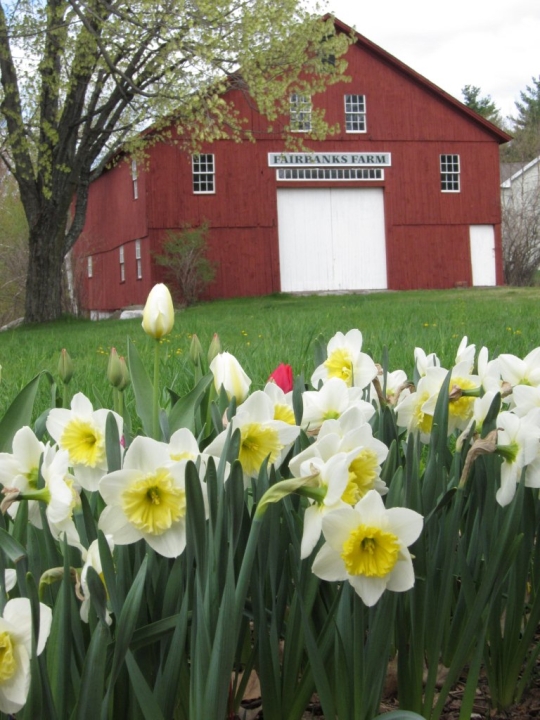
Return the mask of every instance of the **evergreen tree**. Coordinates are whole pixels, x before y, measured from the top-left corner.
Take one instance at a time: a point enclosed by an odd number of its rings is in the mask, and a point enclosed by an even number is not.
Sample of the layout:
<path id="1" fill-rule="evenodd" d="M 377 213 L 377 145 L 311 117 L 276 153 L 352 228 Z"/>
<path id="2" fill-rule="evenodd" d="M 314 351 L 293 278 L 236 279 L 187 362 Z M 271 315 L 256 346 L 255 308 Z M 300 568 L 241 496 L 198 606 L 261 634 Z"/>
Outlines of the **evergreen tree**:
<path id="1" fill-rule="evenodd" d="M 509 162 L 516 162 L 527 163 L 540 155 L 540 76 L 532 79 L 532 84 L 526 86 L 526 90 L 520 92 L 520 101 L 515 102 L 517 112 L 516 116 L 510 118 L 513 125 L 511 132 L 514 136 L 513 140 L 502 149 L 502 160 Z"/>
<path id="2" fill-rule="evenodd" d="M 481 96 L 481 90 L 478 86 L 470 85 L 465 85 L 461 91 L 463 98 L 463 103 L 470 108 L 488 120 L 501 127 L 503 126 L 503 121 L 499 110 L 490 95 Z"/>

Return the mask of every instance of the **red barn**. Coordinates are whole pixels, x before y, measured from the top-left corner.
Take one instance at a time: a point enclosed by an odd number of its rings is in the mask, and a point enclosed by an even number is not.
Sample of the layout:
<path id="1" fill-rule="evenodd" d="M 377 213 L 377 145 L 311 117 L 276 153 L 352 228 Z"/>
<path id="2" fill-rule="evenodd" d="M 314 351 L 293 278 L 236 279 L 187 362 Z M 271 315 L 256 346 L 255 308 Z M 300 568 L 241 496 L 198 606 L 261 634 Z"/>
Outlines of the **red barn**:
<path id="1" fill-rule="evenodd" d="M 85 309 L 105 312 L 144 302 L 151 286 L 162 279 L 162 270 L 151 261 L 169 231 L 209 221 L 209 256 L 218 263 L 217 275 L 206 296 L 210 298 L 263 295 L 279 291 L 335 291 L 385 289 L 399 290 L 500 284 L 502 280 L 500 191 L 498 146 L 510 137 L 360 34 L 347 53 L 349 82 L 336 84 L 313 98 L 291 95 L 291 115 L 299 133 L 309 130 L 312 105 L 325 108 L 328 123 L 339 123 L 339 132 L 323 141 L 309 142 L 309 152 L 286 152 L 282 132 L 266 133 L 268 124 L 237 91 L 236 105 L 256 132 L 257 141 L 240 143 L 223 139 L 204 147 L 198 156 L 190 156 L 173 144 L 159 143 L 150 148 L 144 170 L 124 161 L 103 173 L 91 186 L 85 229 L 74 250 L 79 268 L 83 268 L 79 282 Z M 350 32 L 348 27 L 336 20 L 338 31 Z"/>

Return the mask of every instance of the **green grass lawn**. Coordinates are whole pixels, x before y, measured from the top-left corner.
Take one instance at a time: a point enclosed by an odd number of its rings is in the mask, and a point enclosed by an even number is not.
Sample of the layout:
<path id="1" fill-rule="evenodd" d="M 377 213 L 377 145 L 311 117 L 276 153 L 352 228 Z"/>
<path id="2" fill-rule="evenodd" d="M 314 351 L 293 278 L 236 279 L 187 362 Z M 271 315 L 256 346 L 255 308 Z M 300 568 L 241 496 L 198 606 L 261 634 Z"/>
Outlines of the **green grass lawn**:
<path id="1" fill-rule="evenodd" d="M 540 344 L 540 288 L 508 288 L 432 291 L 390 292 L 336 296 L 297 296 L 281 295 L 203 303 L 177 313 L 174 331 L 164 340 L 162 378 L 180 395 L 190 388 L 192 377 L 189 352 L 192 333 L 197 333 L 206 350 L 214 332 L 219 334 L 224 349 L 236 355 L 257 388 L 263 386 L 270 373 L 279 362 L 291 363 L 296 374 L 303 372 L 308 379 L 314 368 L 313 341 L 321 333 L 327 341 L 335 332 L 359 327 L 364 337 L 364 350 L 377 362 L 381 361 L 384 348 L 388 349 L 390 370 L 401 368 L 412 376 L 414 346 L 420 346 L 427 352 L 436 352 L 446 368 L 452 364 L 459 341 L 465 335 L 479 348 L 486 344 L 492 357 L 504 352 L 523 356 Z M 74 319 L 67 319 L 56 323 L 15 329 L 0 334 L 0 363 L 3 367 L 0 388 L 0 415 L 19 391 L 39 370 L 49 370 L 56 378 L 59 352 L 65 346 L 74 361 L 75 373 L 70 386 L 71 393 L 81 390 L 97 405 L 110 402 L 110 391 L 105 376 L 110 347 L 116 347 L 120 355 L 126 355 L 128 336 L 135 343 L 151 372 L 153 341 L 145 336 L 139 320 L 126 321 L 108 320 L 96 322 Z M 47 407 L 48 383 L 43 381 L 38 405 Z"/>

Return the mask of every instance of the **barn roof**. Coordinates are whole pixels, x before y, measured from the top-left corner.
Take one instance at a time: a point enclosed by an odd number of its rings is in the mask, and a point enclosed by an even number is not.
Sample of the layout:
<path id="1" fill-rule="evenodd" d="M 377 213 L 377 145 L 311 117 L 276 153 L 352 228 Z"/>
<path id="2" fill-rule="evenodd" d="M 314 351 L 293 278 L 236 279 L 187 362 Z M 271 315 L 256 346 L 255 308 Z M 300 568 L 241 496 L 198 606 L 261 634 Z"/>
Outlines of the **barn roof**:
<path id="1" fill-rule="evenodd" d="M 357 44 L 364 48 L 387 64 L 393 67 L 399 72 L 410 77 L 413 81 L 422 86 L 429 92 L 438 96 L 445 102 L 453 107 L 459 112 L 467 116 L 486 130 L 501 144 L 511 141 L 512 136 L 507 133 L 436 85 L 388 52 L 337 18 L 333 17 L 334 24 L 338 30 L 354 36 Z"/>

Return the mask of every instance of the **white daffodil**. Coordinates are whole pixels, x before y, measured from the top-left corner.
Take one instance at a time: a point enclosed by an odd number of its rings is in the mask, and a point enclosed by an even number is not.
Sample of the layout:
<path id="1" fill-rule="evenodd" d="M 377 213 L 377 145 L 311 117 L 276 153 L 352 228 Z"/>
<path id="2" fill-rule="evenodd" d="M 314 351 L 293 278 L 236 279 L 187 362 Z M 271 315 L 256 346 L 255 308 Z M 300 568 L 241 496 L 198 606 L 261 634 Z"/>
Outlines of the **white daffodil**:
<path id="1" fill-rule="evenodd" d="M 26 598 L 17 598 L 8 601 L 5 606 L 3 616 L 0 620 L 0 711 L 7 714 L 12 714 L 17 712 L 25 705 L 30 685 L 30 662 L 32 654 L 32 619 L 30 601 Z M 37 643 L 37 655 L 42 652 L 50 632 L 52 617 L 51 609 L 40 603 L 39 637 Z"/>
<path id="2" fill-rule="evenodd" d="M 74 520 L 74 512 L 80 508 L 80 498 L 74 477 L 68 473 L 69 463 L 69 456 L 67 452 L 56 448 L 46 448 L 42 466 L 42 473 L 45 485 L 42 491 L 46 497 L 46 515 L 51 533 L 55 539 L 61 539 L 65 535 L 70 546 L 76 547 L 84 552 Z"/>
<path id="3" fill-rule="evenodd" d="M 387 486 L 380 478 L 381 465 L 388 455 L 388 449 L 385 444 L 373 437 L 371 426 L 364 420 L 362 411 L 353 406 L 337 420 L 327 420 L 322 425 L 316 442 L 290 460 L 289 471 L 296 477 L 300 477 L 302 465 L 313 458 L 319 458 L 325 462 L 338 453 L 346 453 L 347 457 L 348 480 L 340 499 L 350 505 L 355 505 L 362 496 L 372 489 L 384 495 L 388 492 Z"/>
<path id="4" fill-rule="evenodd" d="M 169 449 L 170 459 L 175 462 L 186 460 L 195 461 L 200 453 L 198 444 L 196 439 L 192 432 L 186 428 L 181 428 L 173 433 L 169 442 Z"/>
<path id="5" fill-rule="evenodd" d="M 434 353 L 427 355 L 422 348 L 416 347 L 414 351 L 415 364 L 418 375 L 421 378 L 425 376 L 428 368 L 433 367 L 440 367 L 440 361 L 436 354 Z"/>
<path id="6" fill-rule="evenodd" d="M 95 491 L 101 478 L 107 471 L 107 463 L 105 441 L 105 428 L 107 417 L 111 411 L 104 409 L 94 411 L 90 400 L 81 393 L 77 393 L 72 400 L 70 410 L 64 409 L 51 409 L 46 422 L 48 432 L 61 448 L 66 450 L 69 454 L 69 463 L 79 484 L 86 490 Z M 113 412 L 118 428 L 119 437 L 122 437 L 123 422 L 121 417 Z"/>
<path id="7" fill-rule="evenodd" d="M 99 483 L 99 490 L 107 505 L 100 517 L 99 528 L 111 536 L 115 544 L 124 545 L 143 539 L 159 554 L 168 557 L 177 557 L 183 552 L 186 542 L 186 515 L 185 466 L 187 461 L 171 462 L 168 445 L 139 435 L 133 441 L 126 452 L 122 469 L 104 476 Z"/>
<path id="8" fill-rule="evenodd" d="M 268 382 L 264 389 L 264 393 L 270 397 L 274 407 L 274 419 L 282 421 L 295 426 L 296 424 L 292 401 L 292 391 L 286 393 L 274 382 Z"/>
<path id="9" fill-rule="evenodd" d="M 464 336 L 461 341 L 456 354 L 454 365 L 458 365 L 464 363 L 468 374 L 472 373 L 474 365 L 475 350 L 476 346 L 473 344 L 468 346 L 468 340 L 467 336 Z"/>
<path id="10" fill-rule="evenodd" d="M 473 421 L 475 424 L 475 433 L 481 433 L 484 422 L 497 393 L 492 391 L 488 391 L 483 396 L 474 399 L 472 419 L 471 417 L 469 428 Z"/>
<path id="11" fill-rule="evenodd" d="M 94 540 L 89 547 L 86 555 L 86 559 L 80 575 L 82 593 L 84 598 L 81 605 L 80 612 L 80 616 L 84 623 L 88 623 L 90 603 L 91 605 L 90 592 L 88 587 L 87 576 L 89 567 L 92 567 L 100 577 L 105 586 L 101 559 L 99 551 L 98 541 Z M 114 543 L 111 536 L 107 534 L 106 538 L 111 552 L 114 550 Z M 106 621 L 109 626 L 112 622 L 108 609 L 106 612 Z"/>
<path id="12" fill-rule="evenodd" d="M 372 606 L 378 601 L 385 589 L 398 592 L 406 591 L 414 586 L 414 572 L 411 556 L 407 548 L 419 538 L 423 525 L 423 517 L 412 510 L 401 508 L 386 509 L 380 495 L 373 489 L 354 506 L 337 509 L 323 516 L 322 529 L 326 542 L 317 555 L 313 563 L 312 570 L 321 579 L 329 581 L 348 581 L 366 605 Z"/>
<path id="13" fill-rule="evenodd" d="M 232 430 L 239 429 L 241 434 L 239 460 L 243 468 L 245 485 L 249 487 L 250 479 L 257 476 L 264 460 L 268 458 L 270 464 L 278 468 L 285 456 L 300 432 L 300 428 L 283 421 L 274 419 L 274 406 L 269 396 L 262 391 L 255 391 L 238 409 L 231 422 Z M 206 448 L 206 453 L 220 458 L 223 451 L 228 432 L 226 429 Z"/>
<path id="14" fill-rule="evenodd" d="M 4 585 L 6 593 L 13 589 L 17 583 L 16 570 L 9 568 L 5 570 L 4 577 Z"/>
<path id="15" fill-rule="evenodd" d="M 430 443 L 430 438 L 433 420 L 432 412 L 427 412 L 425 408 L 428 401 L 432 396 L 437 396 L 448 371 L 438 366 L 426 366 L 425 375 L 420 378 L 416 391 L 405 397 L 396 407 L 398 425 L 407 429 L 408 433 L 419 433 L 421 441 L 426 444 Z"/>
<path id="16" fill-rule="evenodd" d="M 469 363 L 466 361 L 455 366 L 452 370 L 451 379 L 449 389 L 448 418 L 448 433 L 449 435 L 457 429 L 464 430 L 472 419 L 475 395 L 463 394 L 463 391 L 472 392 L 479 394 L 480 390 L 480 380 L 478 376 L 469 374 L 468 371 Z M 438 392 L 431 395 L 422 407 L 422 411 L 429 416 L 433 416 L 438 398 Z"/>
<path id="17" fill-rule="evenodd" d="M 526 472 L 525 485 L 532 487 L 540 487 L 540 474 L 537 463 L 533 465 L 539 454 L 540 432 L 537 416 L 520 418 L 512 412 L 504 411 L 499 414 L 497 420 L 497 453 L 503 457 L 503 462 L 501 468 L 501 487 L 497 490 L 496 497 L 497 502 L 502 506 L 508 505 L 514 497 L 523 469 L 529 466 L 532 472 Z"/>
<path id="18" fill-rule="evenodd" d="M 512 394 L 514 406 L 511 411 L 520 417 L 524 417 L 532 410 L 536 408 L 540 408 L 540 386 L 536 387 L 525 385 L 518 385 L 513 388 Z"/>
<path id="19" fill-rule="evenodd" d="M 498 359 L 489 360 L 488 348 L 482 347 L 478 355 L 478 375 L 485 391 L 488 392 L 492 391 L 496 392 L 500 391 L 502 382 L 499 361 Z"/>
<path id="20" fill-rule="evenodd" d="M 336 377 L 329 380 L 318 391 L 307 391 L 302 394 L 303 406 L 302 427 L 307 430 L 314 431 L 318 429 L 325 420 L 338 418 L 349 408 L 355 406 L 362 410 L 366 423 L 373 415 L 376 409 L 370 404 L 362 399 L 362 389 L 357 387 L 348 387 L 345 381 Z"/>
<path id="21" fill-rule="evenodd" d="M 45 445 L 38 439 L 30 427 L 26 426 L 17 431 L 13 439 L 12 447 L 13 453 L 0 453 L 0 482 L 4 488 L 16 489 L 23 493 L 35 490 L 37 486 L 41 457 L 45 449 Z M 40 517 L 38 504 L 34 501 L 29 502 L 29 521 L 40 528 Z M 11 517 L 15 518 L 20 504 L 16 502 L 8 507 L 8 512 Z"/>
<path id="22" fill-rule="evenodd" d="M 361 332 L 356 328 L 344 334 L 340 332 L 336 333 L 327 345 L 327 360 L 316 369 L 311 378 L 311 383 L 314 388 L 318 388 L 321 381 L 325 383 L 333 378 L 338 378 L 344 381 L 348 387 L 357 387 L 362 389 L 368 386 L 377 375 L 377 369 L 372 359 L 366 354 L 361 352 L 363 339 Z"/>
<path id="23" fill-rule="evenodd" d="M 170 333 L 174 325 L 174 308 L 172 298 L 170 292 L 166 286 L 160 283 L 153 287 L 148 296 L 143 312 L 142 327 L 146 333 L 157 340 Z"/>
<path id="24" fill-rule="evenodd" d="M 23 491 L 37 487 L 40 460 L 45 446 L 36 436 L 30 427 L 26 426 L 17 431 L 13 439 L 12 447 L 13 453 L 0 453 L 0 483 L 6 488 L 16 488 Z"/>
<path id="25" fill-rule="evenodd" d="M 229 399 L 229 400 L 234 396 L 238 405 L 244 402 L 248 396 L 251 383 L 251 379 L 247 375 L 236 358 L 231 354 L 227 352 L 217 354 L 210 364 L 210 370 L 214 377 L 214 385 L 217 392 L 223 387 Z"/>
<path id="26" fill-rule="evenodd" d="M 382 370 L 378 376 L 381 388 L 385 394 L 387 402 L 394 406 L 401 400 L 410 394 L 410 390 L 407 386 L 407 376 L 405 371 L 399 369 L 394 371 L 387 373 L 385 378 Z"/>
<path id="27" fill-rule="evenodd" d="M 185 464 L 188 460 L 198 464 L 198 469 L 200 478 L 205 480 L 208 461 L 211 456 L 207 453 L 201 453 L 196 439 L 192 432 L 186 428 L 182 428 L 174 432 L 168 444 L 168 449 L 171 462 L 175 463 L 179 462 Z M 224 479 L 226 480 L 230 471 L 230 466 L 227 462 L 225 470 L 225 475 Z M 220 459 L 216 457 L 215 460 L 217 465 Z"/>
<path id="28" fill-rule="evenodd" d="M 536 386 L 540 385 L 540 347 L 531 351 L 526 357 L 522 359 L 510 354 L 501 354 L 498 359 L 502 379 L 513 387 L 519 385 L 525 385 Z"/>
<path id="29" fill-rule="evenodd" d="M 318 495 L 317 500 L 310 499 L 310 506 L 305 510 L 303 522 L 303 532 L 301 544 L 301 558 L 303 559 L 309 556 L 319 540 L 321 533 L 323 516 L 331 510 L 340 507 L 345 507 L 345 502 L 340 499 L 347 486 L 349 476 L 348 467 L 349 462 L 346 453 L 337 453 L 325 461 L 319 457 L 314 457 L 304 462 L 301 467 L 299 477 L 313 477 L 309 486 L 311 490 L 315 489 Z"/>

